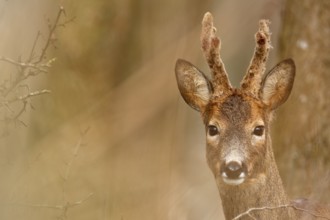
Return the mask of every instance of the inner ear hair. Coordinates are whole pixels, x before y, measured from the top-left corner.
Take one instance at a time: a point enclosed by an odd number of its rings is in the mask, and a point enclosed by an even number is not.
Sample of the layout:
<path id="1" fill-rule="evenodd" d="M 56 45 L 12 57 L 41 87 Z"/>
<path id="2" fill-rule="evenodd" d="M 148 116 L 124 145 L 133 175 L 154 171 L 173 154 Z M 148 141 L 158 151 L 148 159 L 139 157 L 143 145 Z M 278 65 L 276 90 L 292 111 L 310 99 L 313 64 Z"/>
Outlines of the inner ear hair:
<path id="1" fill-rule="evenodd" d="M 175 71 L 177 80 L 178 87 L 181 94 L 186 103 L 197 111 L 201 111 L 208 103 L 213 91 L 213 88 L 211 83 L 204 73 L 202 72 L 191 63 L 182 59 L 178 59 L 176 63 Z"/>
<path id="2" fill-rule="evenodd" d="M 286 59 L 279 63 L 274 68 L 269 71 L 263 80 L 261 86 L 260 97 L 262 101 L 266 104 L 273 110 L 277 108 L 287 100 L 291 92 L 293 85 L 295 74 L 295 65 L 293 59 Z"/>

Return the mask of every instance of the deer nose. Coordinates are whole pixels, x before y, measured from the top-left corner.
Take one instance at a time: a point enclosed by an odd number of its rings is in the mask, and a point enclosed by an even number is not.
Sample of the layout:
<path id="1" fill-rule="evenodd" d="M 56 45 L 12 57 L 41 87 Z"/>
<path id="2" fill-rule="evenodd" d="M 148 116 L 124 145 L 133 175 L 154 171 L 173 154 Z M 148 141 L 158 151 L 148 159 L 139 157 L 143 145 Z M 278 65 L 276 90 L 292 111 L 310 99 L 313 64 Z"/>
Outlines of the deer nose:
<path id="1" fill-rule="evenodd" d="M 242 166 L 239 162 L 235 161 L 232 161 L 230 162 L 224 166 L 224 171 L 222 172 L 226 172 L 225 173 L 229 179 L 235 179 L 239 178 L 239 177 L 243 171 L 243 167 Z"/>
<path id="2" fill-rule="evenodd" d="M 222 166 L 221 167 L 221 175 L 225 183 L 232 185 L 237 185 L 242 183 L 243 182 L 244 182 L 247 172 L 247 168 L 245 164 L 245 163 L 240 162 L 236 161 L 231 161 L 227 163 L 222 164 L 224 165 Z"/>

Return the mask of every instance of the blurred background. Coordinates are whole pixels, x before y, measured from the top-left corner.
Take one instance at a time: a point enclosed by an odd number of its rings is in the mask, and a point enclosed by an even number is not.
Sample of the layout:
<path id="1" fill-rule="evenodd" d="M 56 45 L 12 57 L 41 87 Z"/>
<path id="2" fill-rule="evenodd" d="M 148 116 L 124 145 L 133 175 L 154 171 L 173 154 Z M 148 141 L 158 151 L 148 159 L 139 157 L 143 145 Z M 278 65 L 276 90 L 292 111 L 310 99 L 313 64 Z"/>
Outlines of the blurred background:
<path id="1" fill-rule="evenodd" d="M 8 103 L 8 97 L 2 94 L 0 110 L 1 117 L 0 158 L 0 219 L 112 219 L 116 220 L 159 219 L 223 219 L 221 203 L 213 176 L 206 165 L 204 130 L 199 114 L 188 107 L 179 95 L 174 75 L 174 64 L 178 58 L 187 59 L 208 74 L 208 69 L 201 52 L 199 38 L 202 17 L 209 10 L 214 16 L 216 26 L 222 41 L 221 54 L 232 82 L 236 87 L 243 76 L 252 56 L 254 48 L 254 35 L 258 28 L 258 19 L 265 18 L 271 20 L 272 48 L 268 69 L 284 58 L 292 57 L 297 63 L 297 76 L 292 94 L 288 101 L 278 112 L 273 124 L 273 146 L 285 187 L 291 198 L 304 197 L 329 203 L 330 189 L 330 154 L 329 93 L 330 3 L 326 0 L 313 1 L 309 0 L 252 0 L 248 1 L 228 0 L 137 1 L 133 0 L 47 0 L 0 0 L 0 93 L 12 84 L 21 67 L 3 60 L 9 58 L 18 62 L 26 62 L 33 47 L 40 54 L 48 40 L 47 36 L 62 5 L 65 11 L 61 15 L 56 31 L 50 36 L 50 43 L 44 62 L 56 58 L 48 72 L 32 75 L 15 86 L 10 95 L 15 98 L 34 91 L 51 90 L 51 94 L 29 97 L 27 106 L 23 108 L 24 102 Z M 16 119 L 8 117 L 21 110 Z M 35 47 L 33 46 L 39 31 L 40 36 Z"/>

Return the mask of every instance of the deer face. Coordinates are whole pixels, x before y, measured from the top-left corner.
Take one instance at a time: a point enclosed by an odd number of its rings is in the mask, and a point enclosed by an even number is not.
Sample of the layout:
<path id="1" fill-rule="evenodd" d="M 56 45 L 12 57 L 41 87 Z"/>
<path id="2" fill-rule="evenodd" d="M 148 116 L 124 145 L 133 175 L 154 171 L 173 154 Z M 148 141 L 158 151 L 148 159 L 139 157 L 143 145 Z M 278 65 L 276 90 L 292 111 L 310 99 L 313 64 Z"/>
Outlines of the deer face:
<path id="1" fill-rule="evenodd" d="M 208 164 L 219 184 L 237 185 L 254 179 L 265 172 L 264 161 L 266 158 L 269 115 L 263 103 L 247 95 L 236 90 L 221 100 L 213 100 L 208 103 L 203 114 L 206 132 L 207 156 Z"/>
<path id="2" fill-rule="evenodd" d="M 249 90 L 242 88 L 237 89 L 229 87 L 220 91 L 215 89 L 218 85 L 214 85 L 214 81 L 210 81 L 204 74 L 190 63 L 183 60 L 178 60 L 176 66 L 175 70 L 179 89 L 184 100 L 193 108 L 197 110 L 201 113 L 205 126 L 206 133 L 207 153 L 207 158 L 208 164 L 219 184 L 237 185 L 250 182 L 261 177 L 265 174 L 266 164 L 265 162 L 269 156 L 267 153 L 271 150 L 268 143 L 270 140 L 268 132 L 270 119 L 272 111 L 285 101 L 288 97 L 293 84 L 295 69 L 293 61 L 289 59 L 280 63 L 267 74 L 258 86 L 257 95 L 255 95 Z"/>
<path id="3" fill-rule="evenodd" d="M 175 72 L 179 90 L 186 103 L 201 113 L 205 125 L 207 148 L 207 158 L 208 164 L 214 175 L 219 185 L 238 185 L 250 182 L 256 179 L 263 178 L 266 170 L 266 163 L 272 153 L 269 134 L 269 123 L 272 111 L 286 101 L 292 89 L 295 73 L 295 66 L 293 60 L 289 59 L 282 61 L 264 76 L 266 62 L 270 47 L 270 35 L 267 21 L 261 19 L 259 29 L 255 36 L 256 40 L 256 46 L 254 54 L 246 74 L 241 83 L 240 88 L 236 89 L 231 86 L 220 55 L 220 40 L 215 34 L 215 29 L 213 25 L 213 18 L 210 13 L 206 13 L 202 23 L 201 43 L 203 52 L 212 74 L 212 80 L 190 63 L 180 58 L 176 63 Z"/>

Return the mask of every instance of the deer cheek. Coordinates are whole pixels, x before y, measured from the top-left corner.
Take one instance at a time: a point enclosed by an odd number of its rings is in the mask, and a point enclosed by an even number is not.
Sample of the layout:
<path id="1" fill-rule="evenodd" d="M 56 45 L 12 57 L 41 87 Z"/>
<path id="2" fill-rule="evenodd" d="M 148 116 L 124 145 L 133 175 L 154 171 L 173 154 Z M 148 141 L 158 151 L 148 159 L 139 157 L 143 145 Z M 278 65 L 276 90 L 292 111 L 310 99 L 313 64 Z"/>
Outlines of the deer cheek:
<path id="1" fill-rule="evenodd" d="M 261 140 L 250 146 L 249 155 L 248 170 L 248 171 L 251 175 L 252 173 L 254 174 L 253 176 L 257 175 L 261 172 L 264 172 L 264 164 L 263 162 L 265 159 L 266 154 L 267 150 L 265 140 L 261 141 Z"/>
<path id="2" fill-rule="evenodd" d="M 220 154 L 218 148 L 209 144 L 207 144 L 206 151 L 206 156 L 208 165 L 215 177 L 219 172 L 220 170 Z"/>

